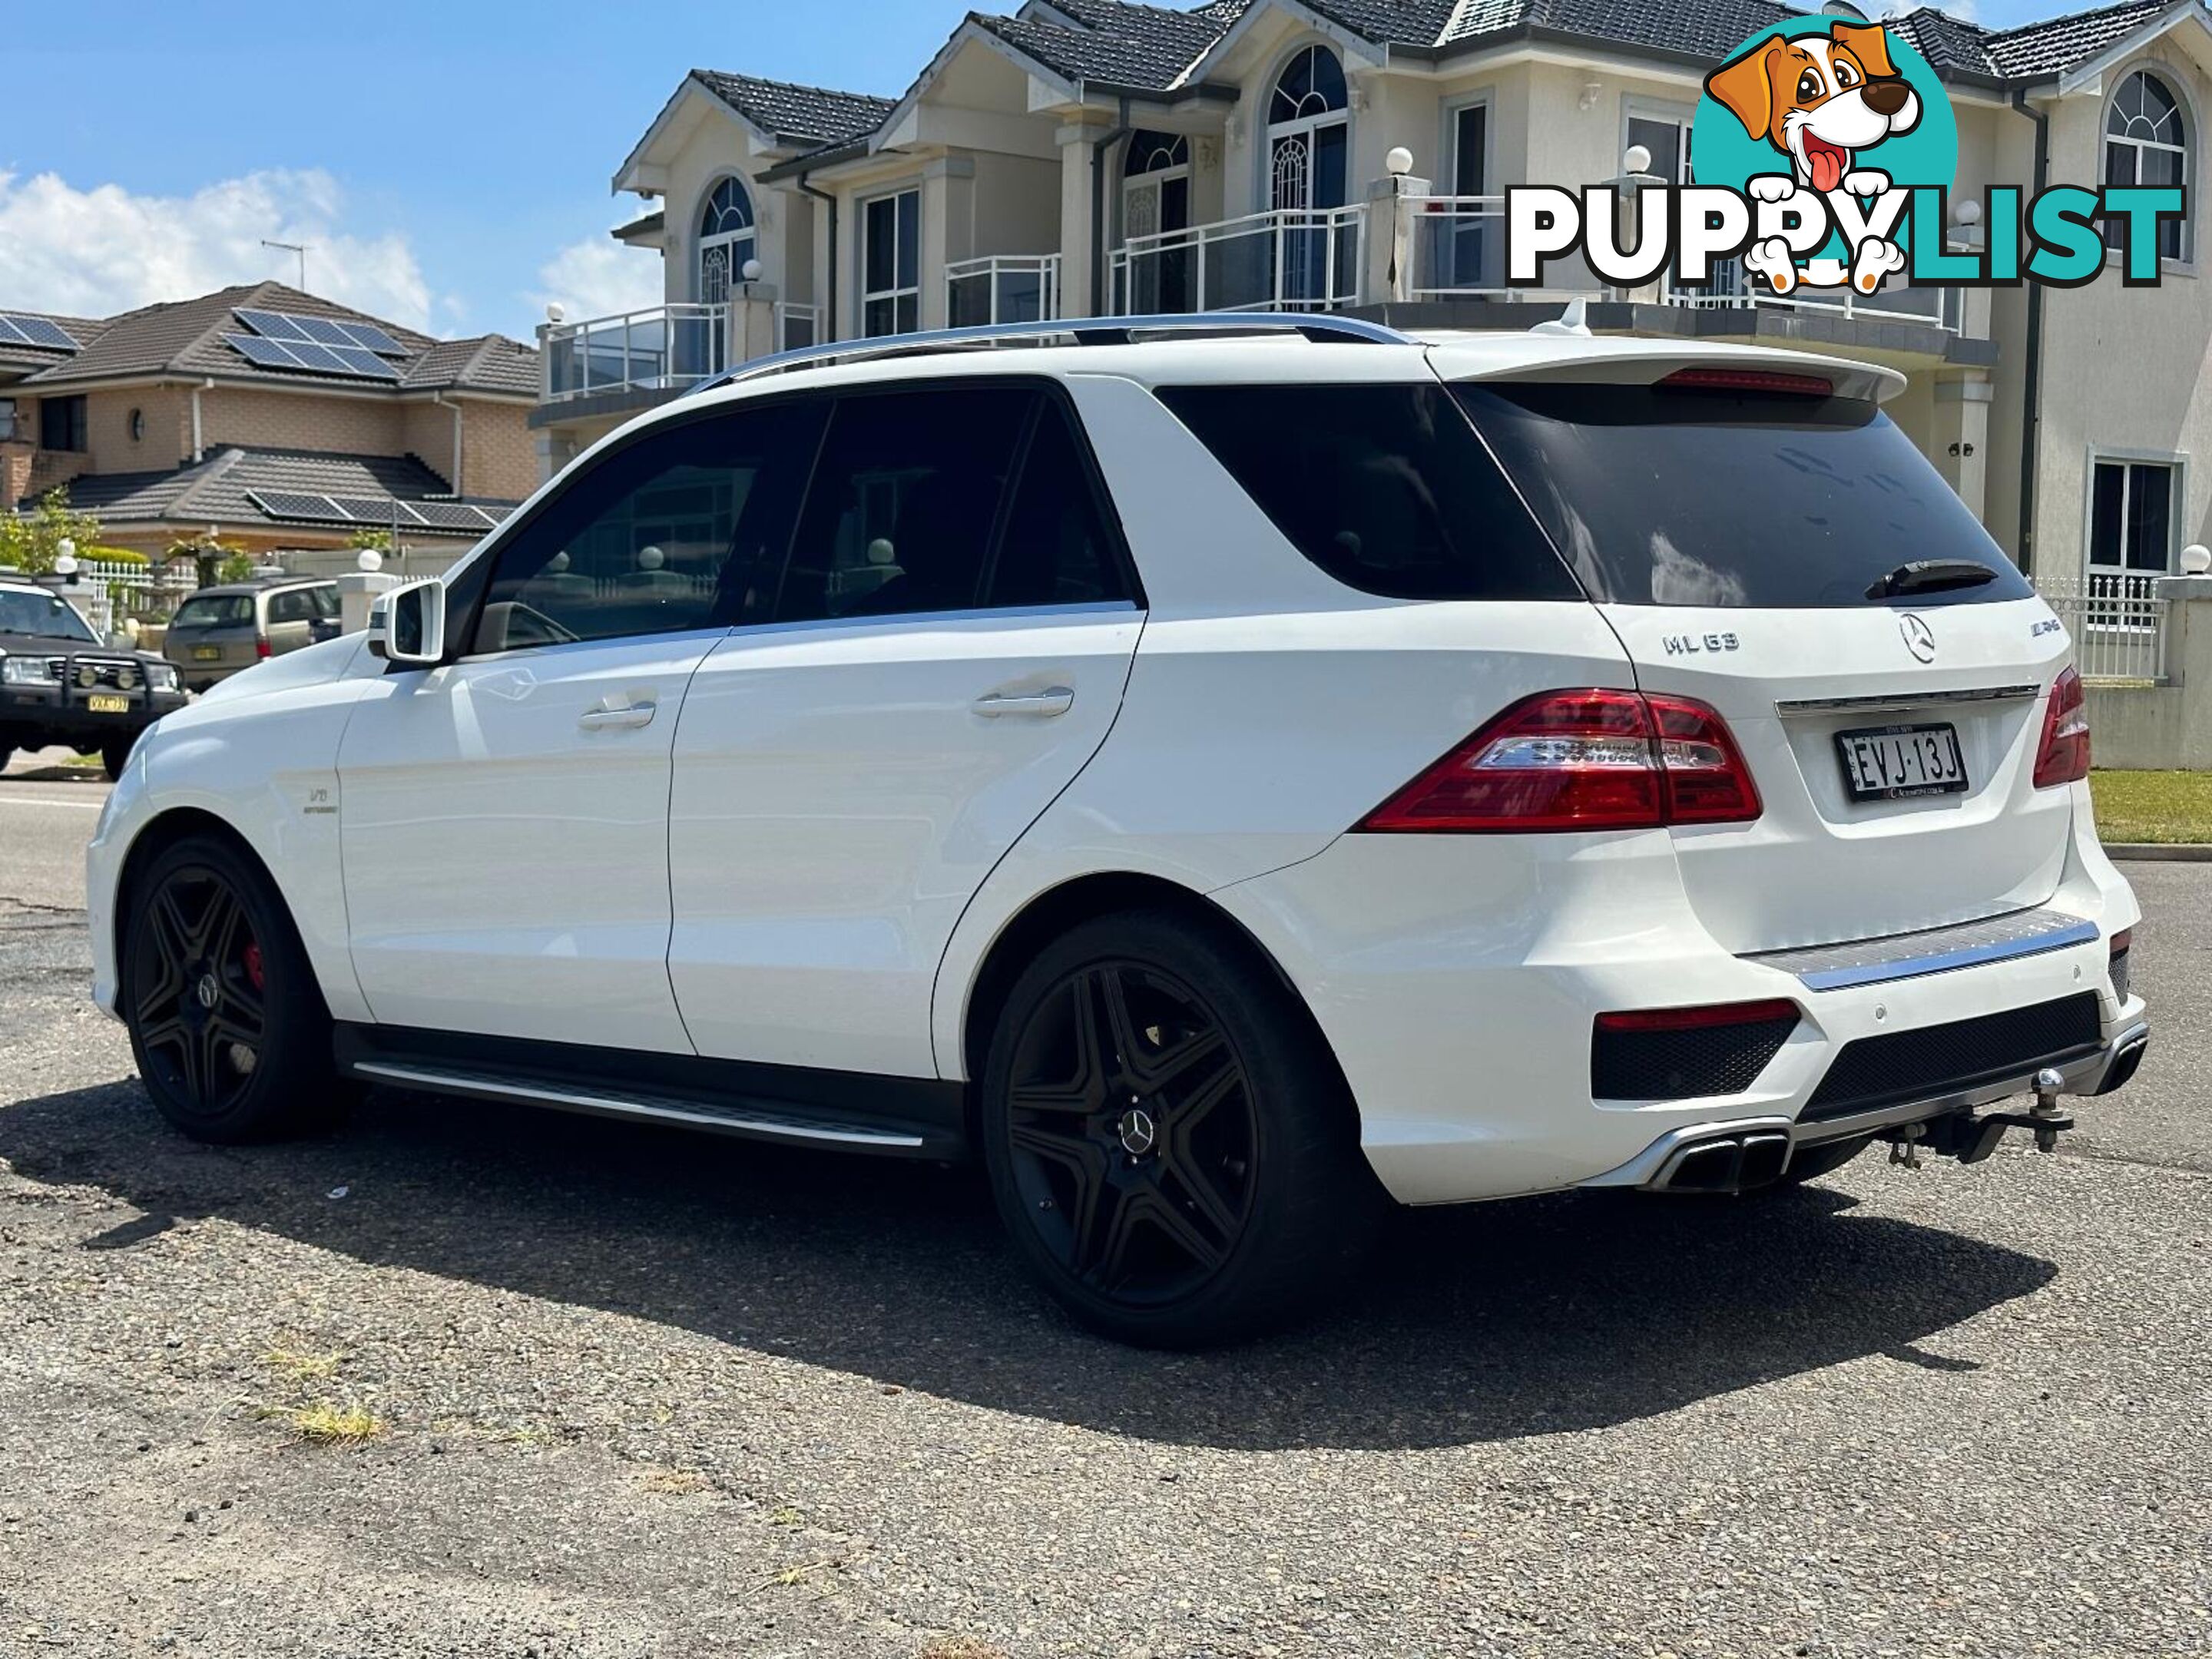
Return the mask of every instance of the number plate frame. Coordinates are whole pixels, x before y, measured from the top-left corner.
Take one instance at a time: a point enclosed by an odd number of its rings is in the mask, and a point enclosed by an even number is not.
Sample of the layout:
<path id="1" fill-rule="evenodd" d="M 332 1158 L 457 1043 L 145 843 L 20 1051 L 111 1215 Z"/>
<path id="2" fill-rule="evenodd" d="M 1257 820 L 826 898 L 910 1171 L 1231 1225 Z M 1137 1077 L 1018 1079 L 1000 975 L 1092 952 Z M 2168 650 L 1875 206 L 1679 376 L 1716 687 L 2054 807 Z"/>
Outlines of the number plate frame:
<path id="1" fill-rule="evenodd" d="M 1834 738 L 1838 763 L 1847 795 L 1855 802 L 1902 800 L 1966 793 L 1971 786 L 1955 726 L 1948 722 L 1923 722 L 1838 732 Z M 1850 747 L 1852 740 L 1903 737 L 1923 733 L 1941 733 L 1948 744 L 1958 775 L 1955 779 L 1917 784 L 1862 786 L 1853 765 Z"/>
<path id="2" fill-rule="evenodd" d="M 130 696 L 112 693 L 94 693 L 87 697 L 87 708 L 93 714 L 126 715 L 132 712 L 133 703 Z"/>

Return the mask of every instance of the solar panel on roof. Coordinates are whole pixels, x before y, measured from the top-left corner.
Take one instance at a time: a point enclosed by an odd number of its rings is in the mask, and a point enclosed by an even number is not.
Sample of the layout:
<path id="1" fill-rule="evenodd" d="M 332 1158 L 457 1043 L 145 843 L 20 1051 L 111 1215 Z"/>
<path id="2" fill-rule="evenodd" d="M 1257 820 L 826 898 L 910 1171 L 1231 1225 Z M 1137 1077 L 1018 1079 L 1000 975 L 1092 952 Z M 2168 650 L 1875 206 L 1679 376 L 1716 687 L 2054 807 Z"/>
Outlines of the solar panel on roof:
<path id="1" fill-rule="evenodd" d="M 356 374 L 364 377 L 397 381 L 400 377 L 398 370 L 372 350 L 358 346 L 329 347 L 331 354 Z"/>
<path id="2" fill-rule="evenodd" d="M 292 315 L 288 319 L 305 332 L 311 340 L 326 346 L 349 346 L 356 343 L 342 325 L 335 320 L 321 317 L 304 315 Z"/>
<path id="3" fill-rule="evenodd" d="M 46 318 L 16 313 L 0 314 L 0 338 L 37 347 L 74 351 L 79 349 L 76 341 L 59 326 Z"/>
<path id="4" fill-rule="evenodd" d="M 303 367 L 285 343 L 257 336 L 226 334 L 222 337 L 225 342 L 250 361 L 262 367 L 295 369 Z"/>
<path id="5" fill-rule="evenodd" d="M 289 349 L 301 367 L 316 372 L 335 374 L 350 374 L 346 365 L 327 347 L 310 342 L 289 343 Z"/>
<path id="6" fill-rule="evenodd" d="M 400 507 L 399 522 L 404 525 L 410 521 L 403 504 L 387 497 L 368 497 L 341 495 L 332 497 L 334 503 L 356 522 L 388 527 L 393 521 L 395 506 Z"/>
<path id="7" fill-rule="evenodd" d="M 248 491 L 248 499 L 267 516 L 316 522 L 348 524 L 355 522 L 328 497 L 303 492 Z"/>
<path id="8" fill-rule="evenodd" d="M 338 325 L 359 345 L 374 352 L 386 356 L 405 356 L 409 350 L 386 331 L 374 325 L 349 321 Z"/>
<path id="9" fill-rule="evenodd" d="M 234 314 L 256 333 L 268 338 L 289 341 L 300 341 L 312 338 L 295 319 L 283 313 L 251 308 L 236 310 Z"/>
<path id="10" fill-rule="evenodd" d="M 489 528 L 494 521 L 480 508 L 462 503 L 423 501 L 410 504 L 426 525 L 433 528 L 475 532 Z"/>

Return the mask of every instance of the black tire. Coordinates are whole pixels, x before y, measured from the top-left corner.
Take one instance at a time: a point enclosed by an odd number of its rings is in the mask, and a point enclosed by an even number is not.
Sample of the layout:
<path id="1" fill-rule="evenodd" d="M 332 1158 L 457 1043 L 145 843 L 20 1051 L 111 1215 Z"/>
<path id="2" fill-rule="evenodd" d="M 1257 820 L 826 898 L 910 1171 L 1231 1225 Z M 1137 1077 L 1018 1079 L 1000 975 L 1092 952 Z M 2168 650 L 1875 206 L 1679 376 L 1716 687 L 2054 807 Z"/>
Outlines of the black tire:
<path id="1" fill-rule="evenodd" d="M 100 751 L 106 776 L 112 781 L 119 780 L 141 733 L 134 731 L 110 738 L 105 741 Z"/>
<path id="2" fill-rule="evenodd" d="M 1873 1143 L 1872 1135 L 1825 1143 L 1795 1152 L 1778 1185 L 1787 1186 L 1818 1178 L 1844 1167 Z"/>
<path id="3" fill-rule="evenodd" d="M 330 1016 L 289 912 L 270 878 L 250 857 L 222 838 L 197 835 L 164 849 L 131 881 L 123 943 L 120 1000 L 138 1070 L 156 1107 L 173 1127 L 196 1139 L 228 1145 L 276 1139 L 324 1129 L 341 1115 L 353 1091 L 334 1075 Z"/>
<path id="4" fill-rule="evenodd" d="M 1122 1341 L 1152 1347 L 1199 1347 L 1231 1341 L 1311 1314 L 1327 1303 L 1361 1259 L 1388 1202 L 1359 1149 L 1357 1113 L 1335 1061 L 1309 1014 L 1244 940 L 1170 911 L 1107 917 L 1080 925 L 1042 951 L 1013 986 L 997 1019 L 984 1072 L 979 1127 L 990 1184 L 1019 1255 L 1048 1290 L 1083 1324 Z"/>

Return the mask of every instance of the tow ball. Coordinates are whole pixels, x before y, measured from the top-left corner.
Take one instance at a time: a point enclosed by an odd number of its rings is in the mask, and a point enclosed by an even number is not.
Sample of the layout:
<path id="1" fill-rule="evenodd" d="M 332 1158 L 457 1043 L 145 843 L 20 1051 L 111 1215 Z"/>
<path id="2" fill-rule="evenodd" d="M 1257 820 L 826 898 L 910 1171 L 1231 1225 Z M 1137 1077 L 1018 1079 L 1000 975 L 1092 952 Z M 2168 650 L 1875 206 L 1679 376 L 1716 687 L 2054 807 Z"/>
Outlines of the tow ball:
<path id="1" fill-rule="evenodd" d="M 2055 1152 L 2059 1133 L 2075 1127 L 2075 1118 L 2058 1103 L 2065 1079 L 2058 1070 L 2045 1067 L 2033 1077 L 2034 1104 L 2026 1112 L 1993 1112 L 1978 1117 L 1963 1113 L 1919 1123 L 1900 1126 L 1891 1136 L 1891 1163 L 1911 1169 L 1923 1167 L 1922 1149 L 1955 1158 L 1962 1164 L 1976 1164 L 1991 1156 L 2008 1128 L 2022 1128 L 2033 1133 L 2039 1152 Z"/>

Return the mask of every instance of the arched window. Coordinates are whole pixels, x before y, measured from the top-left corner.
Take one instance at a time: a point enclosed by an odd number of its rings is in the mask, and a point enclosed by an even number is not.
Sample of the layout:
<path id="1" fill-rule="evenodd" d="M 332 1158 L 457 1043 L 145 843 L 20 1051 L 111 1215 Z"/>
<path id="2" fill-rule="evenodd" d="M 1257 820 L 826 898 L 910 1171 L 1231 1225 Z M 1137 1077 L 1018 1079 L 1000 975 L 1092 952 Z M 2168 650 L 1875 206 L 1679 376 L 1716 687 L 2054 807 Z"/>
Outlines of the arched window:
<path id="1" fill-rule="evenodd" d="M 1348 187 L 1348 92 L 1341 63 L 1329 47 L 1316 45 L 1304 48 L 1290 59 L 1277 79 L 1270 100 L 1267 157 L 1271 206 L 1284 210 L 1327 210 L 1346 204 Z"/>
<path id="2" fill-rule="evenodd" d="M 1347 87 L 1340 62 L 1329 48 L 1316 44 L 1298 52 L 1286 65 L 1278 79 L 1271 102 L 1269 121 L 1275 125 L 1346 110 L 1348 103 Z"/>
<path id="3" fill-rule="evenodd" d="M 2172 92 L 2163 81 L 2148 71 L 2138 70 L 2128 76 L 2117 90 L 2108 110 L 2106 127 L 2104 180 L 2106 185 L 2186 185 L 2189 140 L 2185 116 Z M 2165 220 L 2159 225 L 2159 251 L 2162 258 L 2179 260 L 2185 257 L 2185 220 Z M 2107 234 L 2115 237 L 2124 233 L 2124 221 L 2112 221 Z"/>
<path id="4" fill-rule="evenodd" d="M 702 303 L 716 304 L 727 301 L 735 284 L 743 280 L 743 267 L 756 253 L 753 207 L 742 180 L 733 177 L 722 179 L 712 190 L 702 209 L 699 223 L 697 300 Z"/>

